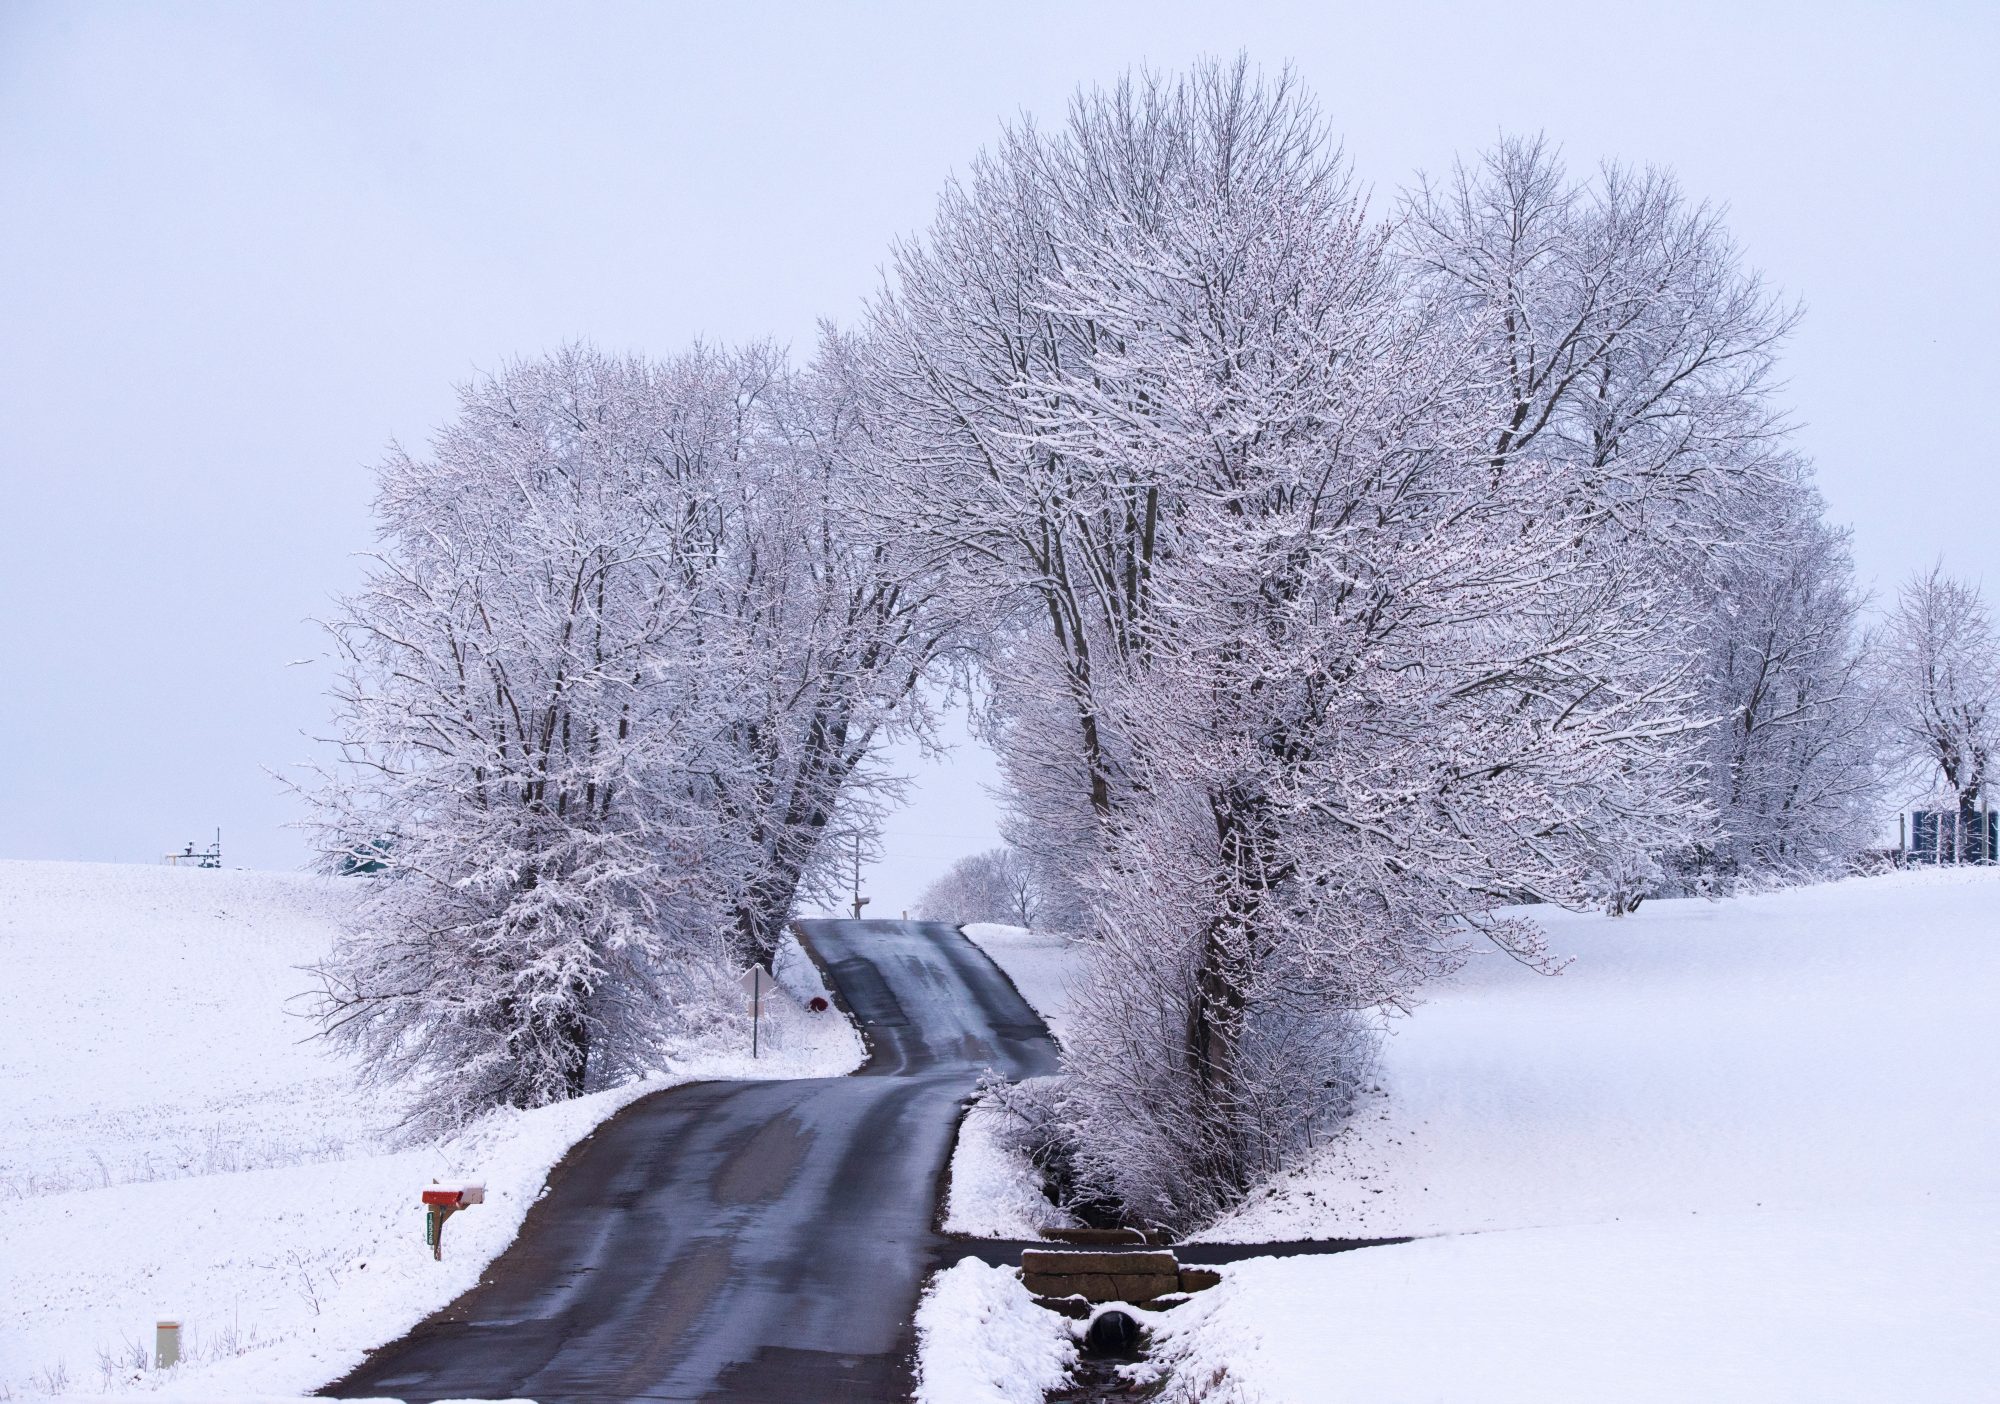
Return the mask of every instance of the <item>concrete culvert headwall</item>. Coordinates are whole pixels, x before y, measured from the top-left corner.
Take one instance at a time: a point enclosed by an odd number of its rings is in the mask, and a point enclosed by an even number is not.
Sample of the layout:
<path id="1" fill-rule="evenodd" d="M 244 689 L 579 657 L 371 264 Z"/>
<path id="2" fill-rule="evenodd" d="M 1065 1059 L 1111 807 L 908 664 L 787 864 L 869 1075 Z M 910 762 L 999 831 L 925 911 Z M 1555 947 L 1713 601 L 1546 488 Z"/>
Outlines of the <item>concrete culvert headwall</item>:
<path id="1" fill-rule="evenodd" d="M 1213 1270 L 1181 1268 L 1172 1249 L 1086 1250 L 1027 1249 L 1021 1254 L 1022 1282 L 1045 1306 L 1067 1299 L 1096 1303 L 1122 1302 L 1154 1309 L 1172 1303 L 1186 1294 L 1215 1285 L 1221 1279 Z"/>

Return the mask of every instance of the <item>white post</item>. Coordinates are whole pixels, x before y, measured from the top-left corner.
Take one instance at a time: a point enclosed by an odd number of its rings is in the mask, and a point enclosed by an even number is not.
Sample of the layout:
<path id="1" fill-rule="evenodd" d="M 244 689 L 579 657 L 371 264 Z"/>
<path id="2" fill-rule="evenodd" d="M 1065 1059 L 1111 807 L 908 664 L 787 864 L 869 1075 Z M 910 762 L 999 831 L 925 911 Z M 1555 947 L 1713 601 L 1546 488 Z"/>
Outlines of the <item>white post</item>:
<path id="1" fill-rule="evenodd" d="M 180 1350 L 180 1325 L 179 1321 L 161 1320 L 156 1325 L 155 1368 L 168 1369 L 177 1366 Z"/>

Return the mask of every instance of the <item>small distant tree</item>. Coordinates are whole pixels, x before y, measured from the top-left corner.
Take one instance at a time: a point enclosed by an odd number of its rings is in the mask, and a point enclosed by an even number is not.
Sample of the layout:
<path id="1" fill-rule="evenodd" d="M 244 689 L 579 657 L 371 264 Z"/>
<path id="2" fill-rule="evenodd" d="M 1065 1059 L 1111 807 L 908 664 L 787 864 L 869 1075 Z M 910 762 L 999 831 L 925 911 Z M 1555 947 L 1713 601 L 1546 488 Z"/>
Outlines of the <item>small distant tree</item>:
<path id="1" fill-rule="evenodd" d="M 1669 858 L 1682 882 L 1706 892 L 1716 883 L 1808 879 L 1839 871 L 1869 843 L 1877 821 L 1879 723 L 1868 677 L 1870 640 L 1859 624 L 1864 598 L 1855 585 L 1847 533 L 1826 523 L 1817 493 L 1800 483 L 1731 543 L 1714 549 L 1704 576 L 1709 607 L 1695 616 L 1708 632 L 1702 707 L 1717 722 L 1708 732 L 1702 763 L 1713 821 L 1697 844 Z"/>
<path id="2" fill-rule="evenodd" d="M 995 850 L 999 854 L 998 874 L 1014 923 L 1023 927 L 1033 927 L 1041 905 L 1038 878 L 1034 867 L 1010 849 Z"/>
<path id="3" fill-rule="evenodd" d="M 1001 847 L 960 859 L 920 895 L 918 913 L 925 919 L 1032 926 L 1041 902 L 1038 884 L 1031 866 L 1009 848 Z"/>
<path id="4" fill-rule="evenodd" d="M 1988 857 L 1977 815 L 2000 724 L 2000 643 L 1996 642 L 1990 616 L 1977 588 L 1948 576 L 1939 564 L 1905 584 L 1884 630 L 1879 666 L 1883 713 L 1893 754 L 1918 774 L 1941 775 L 1956 800 L 1958 818 L 1954 860 Z M 1969 850 L 1966 835 L 1977 832 L 1980 838 Z"/>

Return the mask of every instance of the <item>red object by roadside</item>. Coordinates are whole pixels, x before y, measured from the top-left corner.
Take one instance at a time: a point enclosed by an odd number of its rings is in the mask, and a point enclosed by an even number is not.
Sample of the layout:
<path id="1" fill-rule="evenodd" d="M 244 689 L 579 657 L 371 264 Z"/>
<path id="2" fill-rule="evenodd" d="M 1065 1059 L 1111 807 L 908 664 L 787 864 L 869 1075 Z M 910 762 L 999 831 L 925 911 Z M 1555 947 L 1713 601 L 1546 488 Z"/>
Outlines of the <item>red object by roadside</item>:
<path id="1" fill-rule="evenodd" d="M 434 1188 L 422 1190 L 422 1203 L 426 1205 L 456 1207 L 461 1205 L 464 1191 L 457 1189 Z"/>

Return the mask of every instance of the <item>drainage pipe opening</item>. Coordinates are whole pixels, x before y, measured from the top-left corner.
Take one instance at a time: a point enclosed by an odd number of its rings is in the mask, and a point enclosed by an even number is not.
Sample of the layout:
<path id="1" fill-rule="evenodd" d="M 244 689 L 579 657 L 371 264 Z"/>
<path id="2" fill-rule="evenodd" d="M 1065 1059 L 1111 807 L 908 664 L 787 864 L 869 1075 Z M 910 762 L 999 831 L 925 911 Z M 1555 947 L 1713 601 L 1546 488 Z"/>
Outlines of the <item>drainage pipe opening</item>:
<path id="1" fill-rule="evenodd" d="M 1114 1309 L 1099 1313 L 1091 1321 L 1084 1338 L 1084 1349 L 1087 1354 L 1100 1357 L 1135 1358 L 1143 1341 L 1140 1325 L 1126 1312 Z"/>

